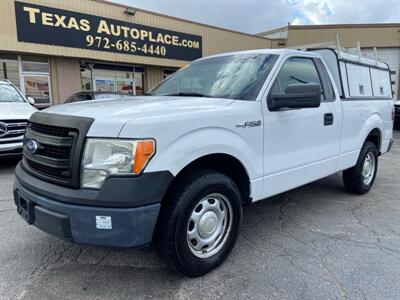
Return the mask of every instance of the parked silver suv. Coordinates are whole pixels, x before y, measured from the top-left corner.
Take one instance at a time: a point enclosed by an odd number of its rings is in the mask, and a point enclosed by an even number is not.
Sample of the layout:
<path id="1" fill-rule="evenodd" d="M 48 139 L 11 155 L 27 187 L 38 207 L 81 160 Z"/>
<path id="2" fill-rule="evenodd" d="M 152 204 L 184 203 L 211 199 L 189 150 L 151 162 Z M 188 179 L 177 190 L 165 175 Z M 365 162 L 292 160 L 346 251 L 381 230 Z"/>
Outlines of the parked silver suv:
<path id="1" fill-rule="evenodd" d="M 0 156 L 19 155 L 22 153 L 22 143 L 28 119 L 36 110 L 32 105 L 34 104 L 34 100 L 31 98 L 26 99 L 16 87 L 8 80 L 0 80 Z"/>

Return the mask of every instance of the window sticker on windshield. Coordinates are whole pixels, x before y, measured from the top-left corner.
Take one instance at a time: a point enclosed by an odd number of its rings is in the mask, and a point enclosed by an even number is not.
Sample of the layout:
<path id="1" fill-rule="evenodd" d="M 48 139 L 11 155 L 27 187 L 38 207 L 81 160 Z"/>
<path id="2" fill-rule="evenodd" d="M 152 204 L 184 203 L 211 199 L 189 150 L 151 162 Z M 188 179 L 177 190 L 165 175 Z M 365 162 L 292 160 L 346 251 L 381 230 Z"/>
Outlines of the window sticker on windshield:
<path id="1" fill-rule="evenodd" d="M 96 228 L 99 229 L 104 229 L 111 230 L 112 228 L 112 223 L 111 216 L 96 216 Z"/>

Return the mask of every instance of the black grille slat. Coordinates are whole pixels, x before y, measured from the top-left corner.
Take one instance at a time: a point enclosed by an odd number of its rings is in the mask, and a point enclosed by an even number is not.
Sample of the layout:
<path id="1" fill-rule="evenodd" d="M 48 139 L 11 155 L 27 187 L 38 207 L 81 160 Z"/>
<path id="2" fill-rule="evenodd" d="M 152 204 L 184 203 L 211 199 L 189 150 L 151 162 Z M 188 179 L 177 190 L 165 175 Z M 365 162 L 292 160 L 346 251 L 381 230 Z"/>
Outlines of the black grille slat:
<path id="1" fill-rule="evenodd" d="M 45 175 L 48 174 L 52 175 L 56 177 L 66 178 L 70 177 L 70 172 L 66 171 L 61 171 L 45 165 L 32 161 L 28 160 L 28 164 L 34 169 Z"/>
<path id="2" fill-rule="evenodd" d="M 69 159 L 70 157 L 70 151 L 71 149 L 67 147 L 58 147 L 47 145 L 46 146 L 44 149 L 40 149 L 38 152 L 38 154 L 43 156 L 47 156 L 51 158 L 60 159 Z"/>
<path id="3" fill-rule="evenodd" d="M 74 139 L 74 136 L 58 137 L 60 136 L 53 136 L 37 132 L 32 130 L 31 127 L 28 127 L 27 132 L 30 138 L 34 139 L 38 141 L 42 144 L 61 147 L 71 147 L 73 143 Z"/>
<path id="4" fill-rule="evenodd" d="M 56 169 L 63 170 L 68 170 L 69 168 L 69 159 L 58 159 L 47 157 L 40 155 L 27 155 L 30 161 L 46 166 Z"/>
<path id="5" fill-rule="evenodd" d="M 71 132 L 77 132 L 77 130 L 76 129 L 61 127 L 57 126 L 53 126 L 42 124 L 41 124 L 30 122 L 29 125 L 30 128 L 35 131 L 41 133 L 52 136 L 64 137 L 68 137 L 69 136 Z"/>

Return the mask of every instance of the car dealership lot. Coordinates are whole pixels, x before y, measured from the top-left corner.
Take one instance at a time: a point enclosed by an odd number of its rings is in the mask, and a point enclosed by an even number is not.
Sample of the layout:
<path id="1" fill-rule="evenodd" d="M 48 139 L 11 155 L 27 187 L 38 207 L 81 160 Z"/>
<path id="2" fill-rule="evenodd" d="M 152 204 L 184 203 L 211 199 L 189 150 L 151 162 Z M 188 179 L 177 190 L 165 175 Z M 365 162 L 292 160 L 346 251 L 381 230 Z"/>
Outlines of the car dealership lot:
<path id="1" fill-rule="evenodd" d="M 245 208 L 240 237 L 233 253 L 219 269 L 201 278 L 191 279 L 169 273 L 151 248 L 127 250 L 113 250 L 72 244 L 52 237 L 25 223 L 16 213 L 12 197 L 13 168 L 16 160 L 0 160 L 0 298 L 40 299 L 63 298 L 208 298 L 213 296 L 223 298 L 340 299 L 396 299 L 400 293 L 400 183 L 400 131 L 395 134 L 395 144 L 390 154 L 381 157 L 378 176 L 374 187 L 370 193 L 364 196 L 355 196 L 345 192 L 338 174 Z"/>

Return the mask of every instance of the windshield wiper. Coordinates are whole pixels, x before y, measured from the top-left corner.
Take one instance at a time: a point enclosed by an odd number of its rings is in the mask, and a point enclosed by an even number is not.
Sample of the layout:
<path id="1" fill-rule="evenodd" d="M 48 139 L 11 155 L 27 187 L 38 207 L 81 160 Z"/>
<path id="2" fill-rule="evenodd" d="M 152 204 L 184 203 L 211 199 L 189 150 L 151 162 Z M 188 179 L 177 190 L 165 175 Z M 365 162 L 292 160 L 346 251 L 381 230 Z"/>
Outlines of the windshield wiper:
<path id="1" fill-rule="evenodd" d="M 292 75 L 291 74 L 290 79 L 293 79 L 299 82 L 304 84 L 308 84 L 309 82 L 302 80 Z"/>
<path id="2" fill-rule="evenodd" d="M 202 97 L 212 97 L 210 96 L 196 92 L 180 92 L 178 93 L 174 93 L 162 95 L 163 96 L 185 96 Z"/>

